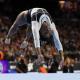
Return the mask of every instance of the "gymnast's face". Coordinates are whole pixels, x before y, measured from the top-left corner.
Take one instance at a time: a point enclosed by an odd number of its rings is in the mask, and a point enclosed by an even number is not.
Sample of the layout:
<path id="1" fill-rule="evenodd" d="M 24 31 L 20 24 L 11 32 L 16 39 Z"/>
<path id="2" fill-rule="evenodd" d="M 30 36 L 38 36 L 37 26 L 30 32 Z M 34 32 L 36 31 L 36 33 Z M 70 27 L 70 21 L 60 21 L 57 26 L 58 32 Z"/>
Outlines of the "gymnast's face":
<path id="1" fill-rule="evenodd" d="M 51 30 L 50 32 L 49 27 L 50 27 L 47 22 L 43 22 L 40 30 L 41 34 L 47 36 L 45 37 L 50 37 L 51 33 Z"/>
<path id="2" fill-rule="evenodd" d="M 42 28 L 43 27 L 47 28 L 49 26 L 47 22 L 45 20 L 42 24 Z"/>

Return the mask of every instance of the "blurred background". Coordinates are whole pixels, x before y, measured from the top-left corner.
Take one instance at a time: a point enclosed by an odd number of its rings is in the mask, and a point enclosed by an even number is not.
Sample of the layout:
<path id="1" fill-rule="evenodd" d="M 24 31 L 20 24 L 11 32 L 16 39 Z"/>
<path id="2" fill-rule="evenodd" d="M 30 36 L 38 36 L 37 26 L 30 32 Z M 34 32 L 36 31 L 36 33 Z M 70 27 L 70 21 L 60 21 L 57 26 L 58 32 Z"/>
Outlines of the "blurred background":
<path id="1" fill-rule="evenodd" d="M 15 60 L 19 60 L 18 59 L 18 57 L 15 59 L 14 57 L 14 53 L 16 53 L 20 51 L 26 52 L 28 57 L 27 57 L 26 64 L 30 63 L 29 62 L 29 60 L 31 64 L 31 59 L 29 57 L 34 55 L 31 54 L 34 53 L 33 47 L 32 49 L 31 39 L 30 41 L 28 51 L 27 49 L 25 50 L 19 48 L 20 46 L 20 44 L 23 39 L 25 35 L 24 34 L 25 30 L 21 32 L 16 35 L 17 38 L 16 39 L 12 39 L 14 40 L 11 44 L 10 46 L 4 44 L 4 40 L 9 29 L 19 13 L 24 10 L 30 9 L 34 7 L 41 7 L 47 9 L 47 10 L 51 15 L 56 25 L 56 27 L 59 33 L 60 37 L 60 39 L 62 43 L 64 50 L 65 56 L 67 56 L 69 58 L 68 61 L 70 60 L 71 64 L 75 65 L 74 69 L 76 70 L 80 70 L 80 0 L 0 0 L 0 51 L 1 51 L 5 54 L 6 58 L 4 56 L 4 60 L 5 59 L 15 62 Z M 45 46 L 42 51 L 47 51 L 43 53 L 45 53 L 48 55 L 48 52 L 52 57 L 54 56 L 45 49 L 51 49 L 52 51 L 52 46 L 46 44 L 46 48 Z M 44 54 L 45 58 L 49 58 L 48 59 L 51 57 L 48 57 Z M 55 52 L 54 48 L 52 53 Z M 19 68 L 19 63 L 18 66 Z M 25 71 L 24 69 L 23 71 Z"/>

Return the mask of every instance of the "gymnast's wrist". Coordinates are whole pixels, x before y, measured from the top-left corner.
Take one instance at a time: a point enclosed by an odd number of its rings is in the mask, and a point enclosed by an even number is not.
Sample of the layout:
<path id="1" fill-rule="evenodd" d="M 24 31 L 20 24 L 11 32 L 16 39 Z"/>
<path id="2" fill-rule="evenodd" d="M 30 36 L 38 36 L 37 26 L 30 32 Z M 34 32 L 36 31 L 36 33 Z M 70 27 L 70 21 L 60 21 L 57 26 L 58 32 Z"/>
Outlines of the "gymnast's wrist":
<path id="1" fill-rule="evenodd" d="M 59 52 L 62 60 L 64 60 L 64 52 L 60 50 Z"/>

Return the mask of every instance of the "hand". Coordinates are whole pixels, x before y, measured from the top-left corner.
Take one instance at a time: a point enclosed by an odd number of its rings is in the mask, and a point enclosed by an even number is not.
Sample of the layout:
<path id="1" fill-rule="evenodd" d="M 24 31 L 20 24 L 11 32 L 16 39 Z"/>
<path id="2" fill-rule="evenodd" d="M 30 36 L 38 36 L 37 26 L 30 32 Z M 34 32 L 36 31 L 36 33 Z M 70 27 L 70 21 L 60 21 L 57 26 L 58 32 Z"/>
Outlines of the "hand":
<path id="1" fill-rule="evenodd" d="M 59 69 L 62 69 L 64 65 L 64 61 L 62 59 L 59 64 Z"/>
<path id="2" fill-rule="evenodd" d="M 60 61 L 58 68 L 60 71 L 62 69 L 64 65 L 64 61 Z"/>
<path id="3" fill-rule="evenodd" d="M 10 38 L 6 38 L 5 40 L 5 44 L 10 44 L 11 40 Z"/>

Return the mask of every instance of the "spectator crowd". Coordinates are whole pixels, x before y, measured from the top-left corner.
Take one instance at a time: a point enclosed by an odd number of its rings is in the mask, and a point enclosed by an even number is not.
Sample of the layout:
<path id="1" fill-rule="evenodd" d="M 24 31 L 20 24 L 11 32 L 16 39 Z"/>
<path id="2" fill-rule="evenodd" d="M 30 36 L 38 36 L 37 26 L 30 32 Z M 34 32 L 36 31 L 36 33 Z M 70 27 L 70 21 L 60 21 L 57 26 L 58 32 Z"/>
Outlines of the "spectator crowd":
<path id="1" fill-rule="evenodd" d="M 59 60 L 60 58 L 59 58 L 59 54 L 56 52 L 56 49 L 53 47 L 53 44 L 51 43 L 50 38 L 47 38 L 45 37 L 45 38 L 42 38 L 42 40 L 41 40 L 41 50 L 44 57 L 45 61 L 42 62 L 41 64 L 40 61 L 37 61 L 37 56 L 36 55 L 35 49 L 33 44 L 33 38 L 32 38 L 31 30 L 30 29 L 26 30 L 26 27 L 25 27 L 26 25 L 22 26 L 18 33 L 13 37 L 11 42 L 10 45 L 4 43 L 5 37 L 6 37 L 8 31 L 12 23 L 11 20 L 7 17 L 6 16 L 2 16 L 0 17 L 0 51 L 3 52 L 4 55 L 4 60 L 8 60 L 9 61 L 10 67 L 11 69 L 15 69 L 18 73 L 21 73 L 23 72 L 26 73 L 26 72 L 42 72 L 42 73 L 52 73 L 52 72 L 56 72 L 57 70 L 60 70 L 60 66 L 58 65 L 59 64 Z M 63 48 L 64 48 L 64 53 L 65 51 L 72 51 L 72 52 L 75 52 L 75 51 L 80 51 L 80 37 L 79 36 L 80 27 L 79 26 L 80 25 L 79 22 L 76 23 L 76 22 L 69 22 L 67 23 L 67 22 L 65 23 L 64 21 L 63 23 L 58 23 L 56 22 L 56 27 L 57 27 L 60 37 L 60 38 L 63 45 Z M 65 62 L 64 62 L 64 68 L 62 69 L 63 70 L 63 72 L 68 72 L 70 70 L 70 72 L 73 72 L 73 67 L 75 62 L 75 59 L 77 60 L 77 57 L 75 57 L 75 55 L 74 56 L 69 56 L 65 54 Z M 25 48 L 22 47 L 21 44 L 27 34 L 28 40 L 27 40 L 27 47 Z M 47 39 L 47 41 L 45 41 L 45 38 Z M 57 58 L 55 56 L 57 56 Z M 1 56 L 1 54 L 0 55 Z M 79 60 L 79 58 L 78 59 Z M 17 66 L 15 67 L 15 66 Z M 70 69 L 68 70 L 68 69 Z M 79 24 L 79 25 L 78 24 Z"/>

